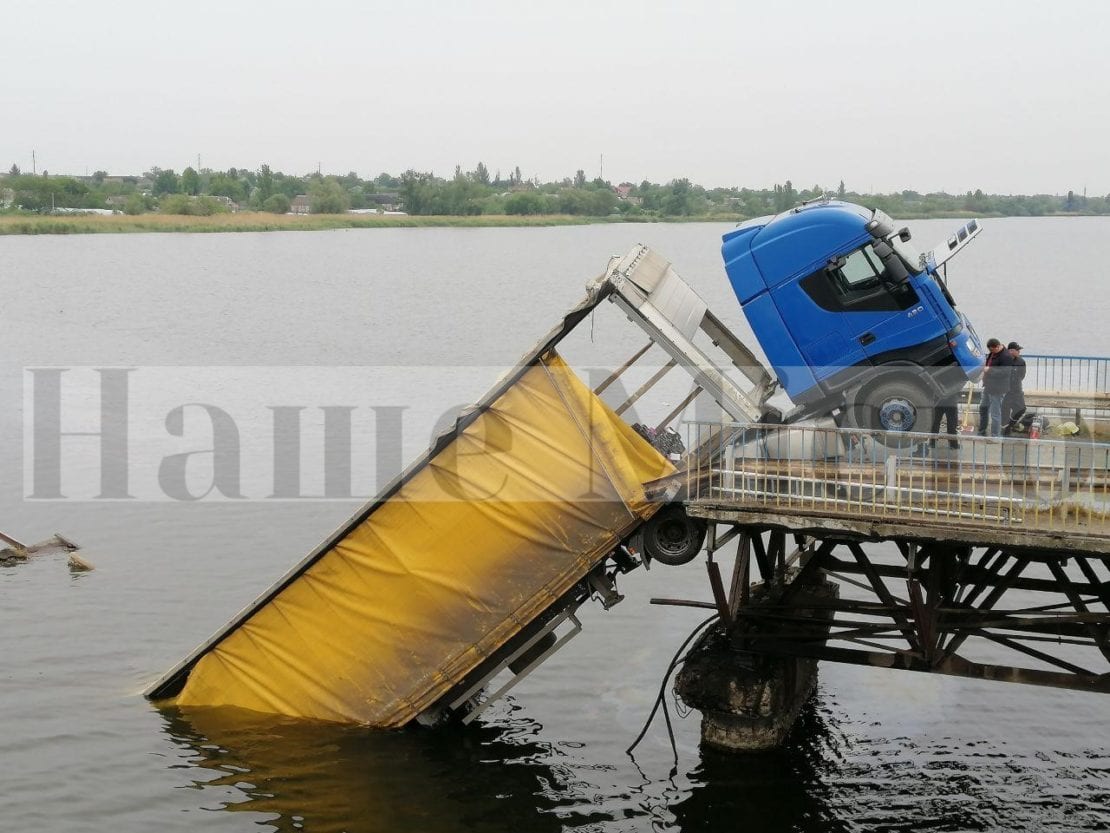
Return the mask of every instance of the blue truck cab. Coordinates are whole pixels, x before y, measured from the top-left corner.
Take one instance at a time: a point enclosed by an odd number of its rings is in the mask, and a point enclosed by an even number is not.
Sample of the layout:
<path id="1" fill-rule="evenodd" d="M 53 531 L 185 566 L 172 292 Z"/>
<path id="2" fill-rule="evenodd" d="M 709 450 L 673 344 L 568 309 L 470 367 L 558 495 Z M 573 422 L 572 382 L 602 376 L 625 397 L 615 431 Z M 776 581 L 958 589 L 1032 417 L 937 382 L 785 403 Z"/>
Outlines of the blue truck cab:
<path id="1" fill-rule="evenodd" d="M 933 406 L 953 399 L 969 380 L 976 381 L 983 368 L 983 348 L 971 324 L 957 308 L 938 267 L 981 230 L 975 220 L 962 228 L 939 253 L 920 254 L 913 248 L 907 228 L 899 230 L 885 213 L 842 201 L 826 200 L 803 205 L 778 215 L 750 220 L 724 236 L 722 252 L 728 277 L 745 314 L 783 389 L 797 406 L 789 419 L 838 410 L 847 425 L 891 431 L 930 431 Z"/>

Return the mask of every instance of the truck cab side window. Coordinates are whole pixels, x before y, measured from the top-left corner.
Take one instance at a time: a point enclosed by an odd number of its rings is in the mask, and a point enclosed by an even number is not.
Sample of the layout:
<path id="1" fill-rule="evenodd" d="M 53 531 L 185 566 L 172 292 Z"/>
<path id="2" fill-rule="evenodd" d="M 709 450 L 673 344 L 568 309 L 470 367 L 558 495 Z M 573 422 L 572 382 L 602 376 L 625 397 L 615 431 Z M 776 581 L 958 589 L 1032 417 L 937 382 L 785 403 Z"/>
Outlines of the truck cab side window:
<path id="1" fill-rule="evenodd" d="M 841 295 L 848 297 L 855 295 L 869 294 L 882 287 L 881 278 L 882 268 L 874 254 L 868 246 L 849 254 L 841 268 L 829 271 L 835 286 Z"/>
<path id="2" fill-rule="evenodd" d="M 919 302 L 918 294 L 909 283 L 894 284 L 883 280 L 883 264 L 869 245 L 851 252 L 839 265 L 833 264 L 810 275 L 800 282 L 803 289 L 812 300 L 824 309 L 835 312 L 848 311 L 897 311 L 909 309 Z"/>

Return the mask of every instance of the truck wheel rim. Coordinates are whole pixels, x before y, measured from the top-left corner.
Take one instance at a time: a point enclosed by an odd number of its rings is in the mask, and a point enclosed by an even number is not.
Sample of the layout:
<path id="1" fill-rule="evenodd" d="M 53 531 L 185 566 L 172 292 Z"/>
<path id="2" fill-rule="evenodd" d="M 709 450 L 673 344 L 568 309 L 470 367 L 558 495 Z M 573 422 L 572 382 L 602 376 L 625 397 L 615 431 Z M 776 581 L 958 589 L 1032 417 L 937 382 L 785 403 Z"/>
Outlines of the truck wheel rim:
<path id="1" fill-rule="evenodd" d="M 893 431 L 912 431 L 916 418 L 916 409 L 908 400 L 901 398 L 887 400 L 881 405 L 879 411 L 879 423 L 884 430 Z"/>
<path id="2" fill-rule="evenodd" d="M 688 524 L 675 520 L 664 522 L 659 526 L 656 537 L 656 542 L 662 551 L 672 554 L 682 553 L 690 543 L 691 535 Z"/>

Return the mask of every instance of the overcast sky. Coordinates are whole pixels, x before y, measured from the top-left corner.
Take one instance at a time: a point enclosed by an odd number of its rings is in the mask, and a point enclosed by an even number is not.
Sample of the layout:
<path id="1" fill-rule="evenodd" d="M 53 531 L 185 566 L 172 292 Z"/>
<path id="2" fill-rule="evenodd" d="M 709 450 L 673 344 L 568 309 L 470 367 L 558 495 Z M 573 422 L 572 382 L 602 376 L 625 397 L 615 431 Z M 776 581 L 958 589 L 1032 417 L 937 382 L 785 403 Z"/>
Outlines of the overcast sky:
<path id="1" fill-rule="evenodd" d="M 40 171 L 134 173 L 157 166 L 181 169 L 201 159 L 206 168 L 271 166 L 292 173 L 355 171 L 363 176 L 412 168 L 450 175 L 457 163 L 554 180 L 583 170 L 615 181 L 688 177 L 699 184 L 767 186 L 790 178 L 797 187 L 846 185 L 859 192 L 904 189 L 1017 193 L 1110 192 L 1110 3 L 1085 1 L 880 3 L 820 2 L 743 3 L 564 0 L 546 3 L 302 0 L 298 2 L 113 0 L 3 2 L 0 14 L 0 165 L 29 169 L 34 148 Z"/>

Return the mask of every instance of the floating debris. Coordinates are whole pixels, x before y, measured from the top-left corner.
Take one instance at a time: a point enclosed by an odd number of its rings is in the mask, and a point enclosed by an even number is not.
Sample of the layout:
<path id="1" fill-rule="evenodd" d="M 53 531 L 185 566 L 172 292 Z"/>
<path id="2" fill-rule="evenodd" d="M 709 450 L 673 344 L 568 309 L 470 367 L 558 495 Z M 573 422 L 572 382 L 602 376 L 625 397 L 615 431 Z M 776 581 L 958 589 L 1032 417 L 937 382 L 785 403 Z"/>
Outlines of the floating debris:
<path id="1" fill-rule="evenodd" d="M 7 542 L 9 546 L 0 550 L 0 567 L 14 566 L 28 560 L 31 556 L 45 553 L 62 551 L 71 553 L 69 563 L 70 568 L 77 571 L 89 571 L 95 568 L 89 562 L 73 554 L 80 548 L 77 544 L 57 533 L 50 538 L 32 545 L 26 545 L 0 531 L 0 540 Z"/>

